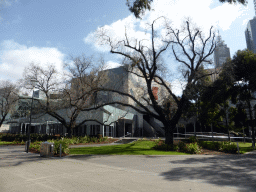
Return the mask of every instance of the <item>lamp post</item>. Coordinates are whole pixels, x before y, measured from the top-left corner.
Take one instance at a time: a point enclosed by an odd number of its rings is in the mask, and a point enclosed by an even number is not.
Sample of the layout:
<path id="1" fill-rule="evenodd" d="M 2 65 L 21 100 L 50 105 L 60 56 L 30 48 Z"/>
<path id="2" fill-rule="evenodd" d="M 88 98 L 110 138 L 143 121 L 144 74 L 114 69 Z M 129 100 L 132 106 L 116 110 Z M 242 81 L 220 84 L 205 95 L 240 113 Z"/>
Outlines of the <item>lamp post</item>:
<path id="1" fill-rule="evenodd" d="M 32 97 L 31 107 L 30 114 L 30 121 L 28 129 L 28 138 L 26 151 L 28 154 L 30 143 L 30 131 L 31 127 L 32 115 L 32 111 L 33 103 L 34 97 L 33 99 L 34 91 L 35 84 L 37 81 L 32 79 L 31 81 L 32 83 L 33 88 Z"/>

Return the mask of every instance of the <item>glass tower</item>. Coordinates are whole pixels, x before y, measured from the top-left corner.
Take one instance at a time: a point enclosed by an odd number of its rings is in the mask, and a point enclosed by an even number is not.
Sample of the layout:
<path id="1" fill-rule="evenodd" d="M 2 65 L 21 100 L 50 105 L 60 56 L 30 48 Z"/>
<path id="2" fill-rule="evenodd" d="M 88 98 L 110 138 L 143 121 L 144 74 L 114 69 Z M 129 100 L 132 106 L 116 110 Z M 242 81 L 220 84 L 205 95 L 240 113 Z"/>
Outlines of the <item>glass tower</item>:
<path id="1" fill-rule="evenodd" d="M 247 48 L 248 49 L 253 52 L 256 53 L 256 17 L 255 17 L 247 23 L 247 26 L 245 32 L 245 36 L 246 40 Z M 254 6 L 256 2 L 255 0 L 254 0 Z"/>
<path id="2" fill-rule="evenodd" d="M 216 48 L 214 52 L 214 63 L 216 68 L 221 67 L 224 62 L 226 62 L 227 59 L 230 58 L 230 50 L 221 38 L 221 36 L 218 36 L 217 39 L 217 43 Z"/>

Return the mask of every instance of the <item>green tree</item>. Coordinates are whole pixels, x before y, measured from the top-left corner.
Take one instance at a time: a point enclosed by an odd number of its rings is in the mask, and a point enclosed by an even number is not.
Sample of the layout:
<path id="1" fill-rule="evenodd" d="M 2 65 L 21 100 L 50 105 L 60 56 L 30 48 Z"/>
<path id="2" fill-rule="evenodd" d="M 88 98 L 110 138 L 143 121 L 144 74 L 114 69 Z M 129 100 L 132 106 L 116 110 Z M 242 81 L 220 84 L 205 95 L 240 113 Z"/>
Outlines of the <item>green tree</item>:
<path id="1" fill-rule="evenodd" d="M 126 3 L 129 8 L 130 11 L 134 14 L 136 18 L 141 18 L 141 14 L 142 15 L 144 14 L 146 10 L 151 10 L 151 2 L 152 4 L 153 0 L 127 0 L 127 2 Z M 237 2 L 244 5 L 247 5 L 247 0 L 219 0 L 219 2 L 223 3 L 227 3 L 226 2 L 231 4 L 235 3 L 236 4 Z"/>
<path id="2" fill-rule="evenodd" d="M 254 96 L 254 92 L 256 91 L 256 55 L 252 52 L 248 50 L 242 50 L 244 51 L 238 50 L 231 60 L 228 60 L 224 65 L 223 63 L 223 68 L 219 78 L 210 86 L 208 88 L 205 92 L 203 98 L 204 102 L 208 100 L 211 104 L 210 106 L 214 106 L 216 103 L 221 104 L 225 107 L 225 102 L 231 98 L 232 103 L 234 104 L 238 102 L 244 104 L 249 113 L 249 118 L 251 122 L 252 130 L 252 137 L 253 142 L 252 144 L 254 148 L 255 144 L 255 137 L 253 119 L 253 110 L 252 101 L 256 99 Z M 245 119 L 243 116 L 243 121 Z"/>
<path id="3" fill-rule="evenodd" d="M 253 119 L 254 119 L 253 114 L 253 110 L 252 101 L 256 99 L 254 95 L 254 94 L 256 90 L 256 53 L 255 55 L 252 51 L 246 50 L 242 50 L 237 51 L 232 60 L 232 65 L 233 63 L 235 82 L 233 88 L 234 89 L 235 89 L 239 100 L 245 102 L 246 105 L 249 113 L 249 117 L 251 122 L 252 132 L 252 146 L 255 147 L 255 135 Z"/>
<path id="4" fill-rule="evenodd" d="M 236 91 L 233 87 L 234 79 L 232 64 L 230 58 L 223 66 L 222 70 L 219 75 L 218 79 L 213 82 L 207 87 L 206 87 L 201 95 L 202 106 L 200 112 L 200 122 L 204 125 L 205 125 L 209 126 L 209 122 L 215 126 L 224 129 L 222 128 L 227 129 L 229 134 L 229 126 L 232 121 L 226 122 L 226 126 L 221 125 L 220 122 L 222 122 L 224 117 L 226 120 L 228 112 L 228 106 L 230 106 L 226 103 L 231 99 L 232 103 L 236 103 L 235 96 Z"/>

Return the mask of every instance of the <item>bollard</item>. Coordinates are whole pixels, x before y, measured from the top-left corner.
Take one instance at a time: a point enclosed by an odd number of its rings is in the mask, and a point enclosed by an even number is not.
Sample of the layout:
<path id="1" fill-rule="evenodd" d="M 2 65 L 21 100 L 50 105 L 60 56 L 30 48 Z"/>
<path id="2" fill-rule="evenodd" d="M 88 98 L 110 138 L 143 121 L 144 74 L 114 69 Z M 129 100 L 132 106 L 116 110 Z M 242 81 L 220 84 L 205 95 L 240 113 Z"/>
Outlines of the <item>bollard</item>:
<path id="1" fill-rule="evenodd" d="M 240 154 L 239 151 L 239 146 L 237 141 L 237 146 L 238 154 Z"/>
<path id="2" fill-rule="evenodd" d="M 60 156 L 61 158 L 62 148 L 62 144 L 60 144 Z"/>

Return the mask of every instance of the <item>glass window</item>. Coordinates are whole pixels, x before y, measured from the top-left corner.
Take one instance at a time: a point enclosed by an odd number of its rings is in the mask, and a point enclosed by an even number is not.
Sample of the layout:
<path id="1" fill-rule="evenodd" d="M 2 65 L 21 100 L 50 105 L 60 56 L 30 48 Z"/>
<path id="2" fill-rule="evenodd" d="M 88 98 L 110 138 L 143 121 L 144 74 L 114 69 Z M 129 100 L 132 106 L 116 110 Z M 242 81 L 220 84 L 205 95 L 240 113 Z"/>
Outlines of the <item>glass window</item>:
<path id="1" fill-rule="evenodd" d="M 104 136 L 107 136 L 106 133 L 107 126 L 104 126 Z"/>
<path id="2" fill-rule="evenodd" d="M 100 125 L 96 125 L 95 128 L 96 126 L 97 134 L 100 134 Z"/>
<path id="3" fill-rule="evenodd" d="M 109 136 L 113 137 L 113 126 L 110 126 L 109 129 Z"/>

